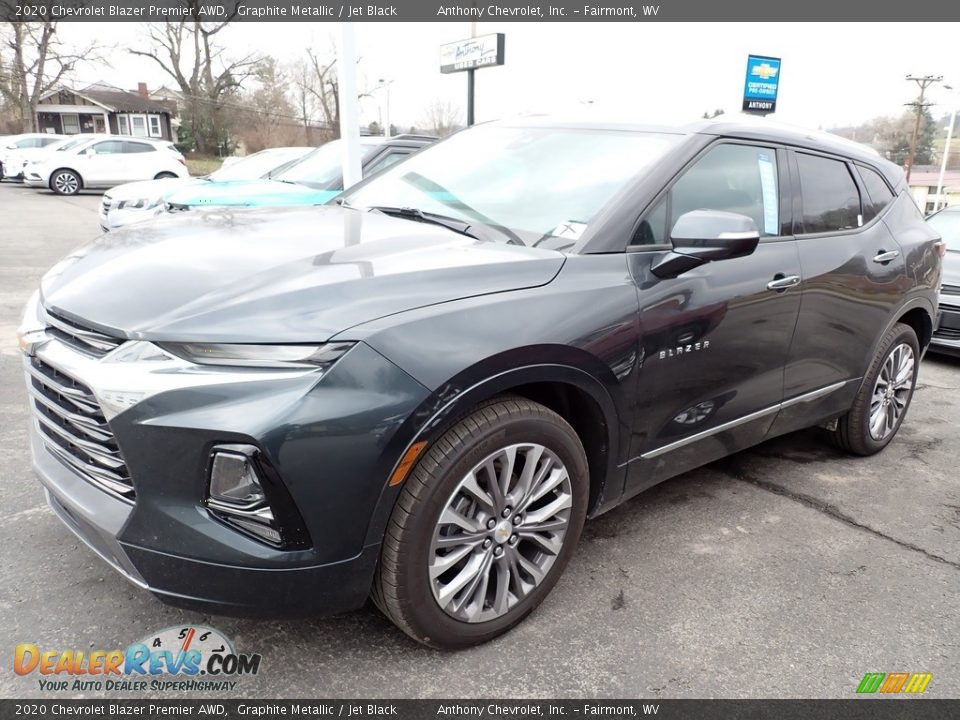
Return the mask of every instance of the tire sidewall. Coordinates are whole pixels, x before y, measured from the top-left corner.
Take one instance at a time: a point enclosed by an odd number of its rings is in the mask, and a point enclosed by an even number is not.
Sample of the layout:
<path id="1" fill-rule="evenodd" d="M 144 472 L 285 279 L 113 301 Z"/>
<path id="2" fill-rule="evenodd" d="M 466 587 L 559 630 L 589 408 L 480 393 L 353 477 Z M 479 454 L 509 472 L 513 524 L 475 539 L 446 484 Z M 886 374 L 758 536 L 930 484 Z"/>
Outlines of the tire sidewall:
<path id="1" fill-rule="evenodd" d="M 402 574 L 408 579 L 406 590 L 408 605 L 407 610 L 412 628 L 422 642 L 448 648 L 474 645 L 501 634 L 524 619 L 550 592 L 558 580 L 575 549 L 585 518 L 589 484 L 586 459 L 573 430 L 539 418 L 515 417 L 493 427 L 489 427 L 470 442 L 442 460 L 436 472 L 443 478 L 431 488 L 418 511 L 420 517 L 406 537 L 399 561 Z M 451 494 L 467 472 L 488 456 L 501 448 L 518 443 L 538 443 L 554 452 L 564 464 L 570 475 L 573 500 L 568 528 L 563 547 L 545 579 L 519 603 L 502 617 L 480 623 L 466 623 L 448 615 L 437 603 L 433 595 L 428 570 L 429 554 L 437 522 Z"/>

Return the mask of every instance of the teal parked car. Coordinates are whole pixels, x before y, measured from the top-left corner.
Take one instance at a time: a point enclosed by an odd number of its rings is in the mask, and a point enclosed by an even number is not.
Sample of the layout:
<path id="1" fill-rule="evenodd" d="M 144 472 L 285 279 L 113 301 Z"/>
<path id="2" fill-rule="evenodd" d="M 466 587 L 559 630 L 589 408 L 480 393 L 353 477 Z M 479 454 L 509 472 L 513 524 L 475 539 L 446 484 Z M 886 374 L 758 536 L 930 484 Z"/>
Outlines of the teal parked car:
<path id="1" fill-rule="evenodd" d="M 165 207 L 168 212 L 179 212 L 195 208 L 249 206 L 291 206 L 323 204 L 340 194 L 343 189 L 341 162 L 342 153 L 341 140 L 335 140 L 327 143 L 269 177 L 225 183 L 193 184 L 175 189 L 165 196 Z M 401 135 L 390 138 L 376 137 L 360 137 L 363 177 L 388 167 L 436 140 L 432 136 Z"/>

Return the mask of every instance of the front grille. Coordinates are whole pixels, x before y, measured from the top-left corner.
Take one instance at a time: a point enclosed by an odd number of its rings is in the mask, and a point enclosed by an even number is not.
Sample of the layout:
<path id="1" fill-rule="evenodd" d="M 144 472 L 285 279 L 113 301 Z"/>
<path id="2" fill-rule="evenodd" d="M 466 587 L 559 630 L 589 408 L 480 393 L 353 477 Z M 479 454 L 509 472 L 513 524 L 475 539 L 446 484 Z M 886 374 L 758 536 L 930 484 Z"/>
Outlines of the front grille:
<path id="1" fill-rule="evenodd" d="M 940 289 L 942 293 L 950 294 L 955 295 L 960 295 L 960 286 L 956 285 L 948 284 L 942 284 Z"/>
<path id="2" fill-rule="evenodd" d="M 86 354 L 97 358 L 102 357 L 122 344 L 124 340 L 113 337 L 71 321 L 58 314 L 45 309 L 44 318 L 47 325 L 46 332 L 65 344 Z"/>
<path id="3" fill-rule="evenodd" d="M 81 383 L 38 358 L 30 358 L 28 368 L 30 377 L 29 390 L 44 445 L 53 455 L 88 481 L 113 495 L 132 501 L 135 495 L 133 485 L 123 457 L 105 417 L 92 391 Z"/>
<path id="4" fill-rule="evenodd" d="M 960 329 L 940 327 L 934 334 L 935 337 L 953 340 L 956 340 L 960 339 Z"/>

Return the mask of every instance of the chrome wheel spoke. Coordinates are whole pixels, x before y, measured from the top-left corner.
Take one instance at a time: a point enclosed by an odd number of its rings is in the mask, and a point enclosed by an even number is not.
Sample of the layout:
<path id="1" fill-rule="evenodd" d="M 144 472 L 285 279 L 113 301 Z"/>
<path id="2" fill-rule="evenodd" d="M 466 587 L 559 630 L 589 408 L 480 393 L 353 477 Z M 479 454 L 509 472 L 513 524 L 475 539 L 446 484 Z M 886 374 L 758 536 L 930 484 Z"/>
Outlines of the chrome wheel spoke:
<path id="1" fill-rule="evenodd" d="M 913 380 L 916 367 L 915 354 L 909 345 L 902 343 L 892 350 L 884 361 L 874 386 L 869 411 L 869 431 L 872 438 L 878 441 L 885 439 L 896 430 L 909 401 L 913 388 Z"/>
<path id="2" fill-rule="evenodd" d="M 543 445 L 522 443 L 504 447 L 490 454 L 464 475 L 449 497 L 437 521 L 430 549 L 428 577 L 435 600 L 447 614 L 467 622 L 483 622 L 505 615 L 545 579 L 564 545 L 572 503 L 572 488 L 569 473 L 557 455 Z"/>

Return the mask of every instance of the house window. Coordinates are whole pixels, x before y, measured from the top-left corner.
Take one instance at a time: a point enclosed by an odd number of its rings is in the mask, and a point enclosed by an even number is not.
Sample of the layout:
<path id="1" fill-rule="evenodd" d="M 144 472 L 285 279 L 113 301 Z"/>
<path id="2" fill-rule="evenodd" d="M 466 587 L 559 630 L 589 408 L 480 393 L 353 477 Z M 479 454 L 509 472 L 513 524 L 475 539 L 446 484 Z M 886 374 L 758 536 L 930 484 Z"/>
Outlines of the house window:
<path id="1" fill-rule="evenodd" d="M 129 135 L 130 133 L 128 121 L 128 117 L 125 115 L 117 115 L 118 130 L 118 134 L 123 135 Z"/>
<path id="2" fill-rule="evenodd" d="M 149 126 L 149 133 L 151 137 L 162 137 L 161 120 L 160 116 L 154 115 L 148 116 Z"/>
<path id="3" fill-rule="evenodd" d="M 81 132 L 78 114 L 72 113 L 68 114 L 63 114 L 62 119 L 63 133 L 67 135 L 78 134 Z"/>
<path id="4" fill-rule="evenodd" d="M 147 137 L 148 133 L 147 129 L 146 116 L 142 115 L 130 115 L 130 121 L 131 135 L 138 137 Z"/>

